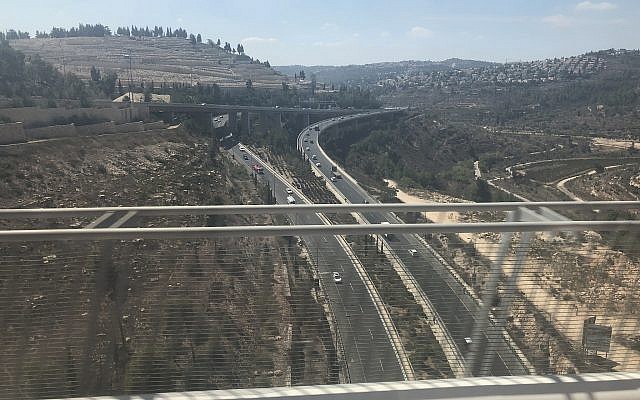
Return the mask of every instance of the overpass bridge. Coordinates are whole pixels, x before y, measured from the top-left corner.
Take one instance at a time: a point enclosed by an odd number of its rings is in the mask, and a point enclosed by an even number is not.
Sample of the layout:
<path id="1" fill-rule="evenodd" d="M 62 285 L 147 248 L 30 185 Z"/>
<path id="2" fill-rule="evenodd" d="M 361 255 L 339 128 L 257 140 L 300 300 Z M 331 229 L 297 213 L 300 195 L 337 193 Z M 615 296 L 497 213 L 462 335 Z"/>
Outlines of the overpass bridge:
<path id="1" fill-rule="evenodd" d="M 211 121 L 216 115 L 229 114 L 229 126 L 233 127 L 237 125 L 238 117 L 240 113 L 240 133 L 250 133 L 251 118 L 254 114 L 277 116 L 281 123 L 283 115 L 300 115 L 304 116 L 306 126 L 312 124 L 312 119 L 316 121 L 328 118 L 357 114 L 365 114 L 378 113 L 383 110 L 374 109 L 317 109 L 293 107 L 236 105 L 220 104 L 210 104 L 206 103 L 198 104 L 176 103 L 134 103 L 133 107 L 143 107 L 147 109 L 149 113 L 164 114 L 190 114 L 199 117 L 203 117 L 207 118 Z M 393 112 L 402 111 L 404 109 L 395 109 L 393 110 L 384 110 Z"/>

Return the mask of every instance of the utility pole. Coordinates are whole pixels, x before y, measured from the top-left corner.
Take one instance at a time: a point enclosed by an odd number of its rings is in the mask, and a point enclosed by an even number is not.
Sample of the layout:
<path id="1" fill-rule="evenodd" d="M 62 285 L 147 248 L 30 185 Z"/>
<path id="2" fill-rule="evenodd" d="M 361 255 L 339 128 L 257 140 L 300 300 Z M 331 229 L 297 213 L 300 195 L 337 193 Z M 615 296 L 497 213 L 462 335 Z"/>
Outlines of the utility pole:
<path id="1" fill-rule="evenodd" d="M 127 54 L 123 54 L 123 55 L 129 62 L 129 94 L 130 106 L 132 107 L 133 100 L 132 91 L 132 59 L 131 50 L 127 50 L 130 52 Z"/>

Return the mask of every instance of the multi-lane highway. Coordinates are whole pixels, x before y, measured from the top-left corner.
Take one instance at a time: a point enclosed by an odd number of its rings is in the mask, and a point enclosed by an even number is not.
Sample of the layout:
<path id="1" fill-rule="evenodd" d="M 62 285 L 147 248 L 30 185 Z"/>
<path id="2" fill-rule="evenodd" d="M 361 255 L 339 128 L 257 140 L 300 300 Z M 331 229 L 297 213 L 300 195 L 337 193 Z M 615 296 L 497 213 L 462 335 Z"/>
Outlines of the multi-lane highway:
<path id="1" fill-rule="evenodd" d="M 467 338 L 471 337 L 475 317 L 478 313 L 479 305 L 459 277 L 452 274 L 419 236 L 411 234 L 395 235 L 388 240 L 388 244 L 415 279 L 436 309 L 448 332 L 457 346 L 460 353 L 467 352 Z M 325 154 L 318 142 L 320 134 L 327 127 L 361 117 L 354 115 L 334 118 L 317 123 L 303 130 L 298 137 L 298 149 L 306 154 L 312 164 L 319 164 L 317 168 L 341 195 L 343 201 L 351 203 L 371 203 L 376 202 L 359 184 L 340 169 L 342 179 L 331 179 L 334 174 L 331 167 L 337 164 Z M 525 358 L 506 335 L 500 334 L 494 339 L 499 342 L 496 358 L 491 369 L 493 375 L 522 374 L 532 372 Z M 374 212 L 363 212 L 362 215 L 368 223 L 377 224 L 384 222 L 393 223 L 402 223 L 393 214 Z"/>
<path id="2" fill-rule="evenodd" d="M 393 344 L 388 331 L 389 327 L 384 324 L 380 315 L 380 311 L 372 299 L 371 288 L 366 286 L 355 267 L 356 261 L 346 247 L 346 242 L 335 236 L 310 236 L 302 238 L 308 250 L 310 259 L 317 267 L 321 284 L 329 300 L 335 322 L 344 350 L 344 356 L 348 369 L 348 381 L 353 382 L 394 381 L 406 379 L 406 368 L 402 367 L 398 355 L 398 349 Z M 298 204 L 305 202 L 303 195 L 274 171 L 271 167 L 252 152 L 239 144 L 230 149 L 234 157 L 254 173 L 254 165 L 261 165 L 264 172 L 257 174 L 258 179 L 269 185 L 273 191 L 278 204 L 287 204 L 287 197 L 292 196 Z M 298 224 L 323 224 L 327 221 L 317 214 L 291 214 L 289 219 Z M 339 272 L 342 278 L 342 282 L 338 283 L 333 279 L 333 272 Z"/>

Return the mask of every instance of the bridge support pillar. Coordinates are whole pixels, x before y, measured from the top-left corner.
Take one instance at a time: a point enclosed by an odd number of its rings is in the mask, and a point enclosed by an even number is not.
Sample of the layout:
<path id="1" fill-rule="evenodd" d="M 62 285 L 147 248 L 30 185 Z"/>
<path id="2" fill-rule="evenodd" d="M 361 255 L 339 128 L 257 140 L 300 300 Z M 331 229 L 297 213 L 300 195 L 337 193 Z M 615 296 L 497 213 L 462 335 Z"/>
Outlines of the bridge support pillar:
<path id="1" fill-rule="evenodd" d="M 241 113 L 240 130 L 242 134 L 250 134 L 250 114 L 248 111 L 244 111 Z"/>
<path id="2" fill-rule="evenodd" d="M 228 114 L 228 127 L 229 133 L 233 133 L 237 134 L 237 113 L 234 111 L 230 111 Z"/>

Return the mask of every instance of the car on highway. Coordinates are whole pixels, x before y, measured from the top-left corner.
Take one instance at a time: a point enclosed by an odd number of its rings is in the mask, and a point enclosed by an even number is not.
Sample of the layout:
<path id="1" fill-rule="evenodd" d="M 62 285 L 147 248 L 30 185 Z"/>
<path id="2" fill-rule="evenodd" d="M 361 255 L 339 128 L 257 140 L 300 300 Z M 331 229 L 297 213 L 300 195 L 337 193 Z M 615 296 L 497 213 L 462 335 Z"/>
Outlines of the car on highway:
<path id="1" fill-rule="evenodd" d="M 287 203 L 291 205 L 292 204 L 296 204 L 296 201 L 294 197 L 290 195 L 288 196 L 287 197 Z"/>
<path id="2" fill-rule="evenodd" d="M 239 150 L 243 152 L 247 150 L 246 149 L 244 146 L 239 146 Z"/>
<path id="3" fill-rule="evenodd" d="M 310 151 L 310 147 L 307 146 L 305 149 L 306 151 Z"/>
<path id="4" fill-rule="evenodd" d="M 336 182 L 337 180 L 338 179 L 334 176 L 331 176 L 330 180 L 332 181 L 330 182 Z"/>
<path id="5" fill-rule="evenodd" d="M 342 277 L 340 273 L 338 272 L 333 272 L 332 275 L 333 279 L 335 283 L 342 283 Z"/>
<path id="6" fill-rule="evenodd" d="M 314 165 L 316 165 L 316 167 L 321 168 L 321 164 L 318 162 Z"/>
<path id="7" fill-rule="evenodd" d="M 313 144 L 315 142 L 312 140 L 310 140 L 310 143 Z"/>
<path id="8" fill-rule="evenodd" d="M 312 155 L 311 159 L 313 160 L 317 160 L 317 155 L 313 154 L 315 155 Z"/>
<path id="9" fill-rule="evenodd" d="M 290 188 L 286 188 L 286 193 L 289 194 L 293 194 L 293 190 Z"/>
<path id="10" fill-rule="evenodd" d="M 249 158 L 247 154 L 243 154 L 243 159 L 245 160 L 249 160 Z"/>
<path id="11" fill-rule="evenodd" d="M 418 255 L 418 254 L 417 250 L 413 249 L 409 249 L 408 251 L 411 255 L 412 256 L 414 257 Z"/>

